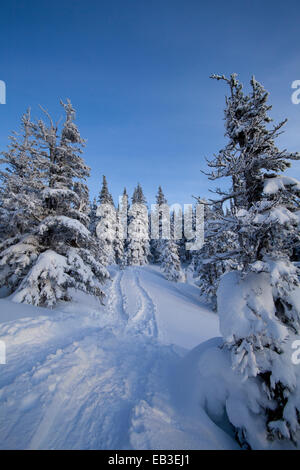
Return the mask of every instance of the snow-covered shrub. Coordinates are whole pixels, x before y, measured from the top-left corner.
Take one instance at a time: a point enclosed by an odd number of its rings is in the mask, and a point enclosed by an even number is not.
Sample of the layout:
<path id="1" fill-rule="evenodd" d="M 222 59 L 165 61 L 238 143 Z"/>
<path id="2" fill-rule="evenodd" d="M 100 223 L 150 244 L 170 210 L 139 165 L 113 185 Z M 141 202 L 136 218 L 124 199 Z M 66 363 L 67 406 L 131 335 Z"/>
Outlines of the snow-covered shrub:
<path id="1" fill-rule="evenodd" d="M 67 301 L 71 299 L 69 292 L 70 288 L 78 289 L 96 296 L 102 300 L 104 296 L 99 280 L 109 276 L 101 265 L 87 252 L 73 248 L 69 248 L 63 256 L 52 250 L 47 250 L 41 254 L 27 275 L 24 279 L 13 297 L 13 301 L 27 303 L 35 305 L 44 305 L 50 308 L 60 300 Z"/>

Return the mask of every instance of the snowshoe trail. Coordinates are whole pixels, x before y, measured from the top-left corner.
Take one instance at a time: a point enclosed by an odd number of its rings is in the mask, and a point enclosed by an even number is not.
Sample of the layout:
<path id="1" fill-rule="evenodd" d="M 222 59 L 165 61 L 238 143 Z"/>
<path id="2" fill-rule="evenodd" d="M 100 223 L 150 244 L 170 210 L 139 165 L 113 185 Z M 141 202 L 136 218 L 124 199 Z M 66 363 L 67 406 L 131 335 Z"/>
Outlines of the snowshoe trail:
<path id="1" fill-rule="evenodd" d="M 149 291 L 154 287 L 150 282 L 156 274 L 141 267 L 129 267 L 123 271 L 115 270 L 112 282 L 107 287 L 107 304 L 97 307 L 87 298 L 74 304 L 62 305 L 63 311 L 32 308 L 32 316 L 0 324 L 0 338 L 7 344 L 7 363 L 0 366 L 0 449 L 97 449 L 210 448 L 212 437 L 204 436 L 203 427 L 196 433 L 197 423 L 182 419 L 181 404 L 174 401 L 174 392 L 183 380 L 177 369 L 181 358 L 176 348 L 158 341 L 158 326 L 157 319 L 160 312 Z M 22 310 L 22 304 L 13 307 Z"/>
<path id="2" fill-rule="evenodd" d="M 147 314 L 145 320 L 146 320 L 145 324 L 146 328 L 143 333 L 155 338 L 159 337 L 158 336 L 158 329 L 156 319 L 156 313 L 157 311 L 155 303 L 146 289 L 141 283 L 140 275 L 137 271 L 136 276 L 136 284 L 140 290 L 141 294 L 143 295 L 145 310 L 144 310 Z"/>
<path id="3" fill-rule="evenodd" d="M 124 327 L 128 320 L 128 315 L 125 310 L 126 298 L 123 293 L 121 284 L 124 275 L 124 271 L 119 270 L 114 277 L 112 283 L 108 296 L 108 302 L 106 308 L 109 314 L 109 316 L 113 324 L 122 328 Z"/>
<path id="4" fill-rule="evenodd" d="M 128 322 L 126 328 L 127 333 L 139 334 L 154 338 L 157 338 L 157 328 L 155 312 L 155 305 L 152 299 L 146 290 L 141 284 L 139 270 L 139 268 L 130 268 L 127 272 L 127 285 L 131 286 L 128 290 L 130 293 L 130 299 L 127 295 L 126 301 L 126 305 L 125 307 L 128 313 Z"/>
<path id="5" fill-rule="evenodd" d="M 116 331 L 120 330 L 129 334 L 138 334 L 145 335 L 149 337 L 157 338 L 158 334 L 158 330 L 156 320 L 156 305 L 146 289 L 141 283 L 139 267 L 130 267 L 125 270 L 117 271 L 113 278 L 111 286 L 108 293 L 108 301 L 106 308 L 107 319 Z"/>

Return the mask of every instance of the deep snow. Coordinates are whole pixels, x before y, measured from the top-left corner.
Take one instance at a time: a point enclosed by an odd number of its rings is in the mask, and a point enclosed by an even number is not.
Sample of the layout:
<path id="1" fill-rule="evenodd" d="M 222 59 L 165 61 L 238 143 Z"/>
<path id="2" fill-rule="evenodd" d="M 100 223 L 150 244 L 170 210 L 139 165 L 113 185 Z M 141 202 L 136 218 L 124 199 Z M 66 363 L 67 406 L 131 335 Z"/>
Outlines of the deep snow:
<path id="1" fill-rule="evenodd" d="M 206 305 L 200 302 L 198 289 L 190 283 L 174 283 L 167 281 L 155 266 L 127 268 L 123 271 L 111 267 L 112 281 L 106 284 L 107 299 L 105 307 L 92 297 L 77 293 L 72 303 L 60 304 L 55 310 L 51 310 L 13 303 L 5 299 L 0 299 L 0 340 L 5 341 L 7 350 L 7 363 L 0 366 L 0 448 L 5 449 L 221 449 L 238 448 L 230 429 L 222 429 L 209 418 L 204 407 L 199 406 L 199 399 L 195 385 L 196 367 L 192 349 L 200 343 L 219 335 L 218 318 Z"/>

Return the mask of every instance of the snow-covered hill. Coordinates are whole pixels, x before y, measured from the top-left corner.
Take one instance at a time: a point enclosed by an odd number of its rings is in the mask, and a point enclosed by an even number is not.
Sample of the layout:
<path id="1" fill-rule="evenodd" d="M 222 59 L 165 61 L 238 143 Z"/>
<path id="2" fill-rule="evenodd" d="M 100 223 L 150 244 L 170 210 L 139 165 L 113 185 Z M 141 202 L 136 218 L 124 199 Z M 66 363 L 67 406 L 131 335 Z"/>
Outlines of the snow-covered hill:
<path id="1" fill-rule="evenodd" d="M 50 310 L 17 304 L 4 299 L 0 300 L 0 340 L 5 341 L 7 352 L 7 363 L 0 366 L 0 447 L 6 449 L 173 449 L 225 449 L 238 447 L 229 431 L 220 429 L 198 404 L 197 390 L 193 387 L 195 373 L 192 350 L 197 344 L 219 335 L 217 316 L 200 302 L 198 289 L 190 283 L 173 283 L 165 280 L 157 268 L 149 266 L 138 268 L 129 267 L 123 271 L 111 268 L 112 281 L 106 285 L 107 298 L 106 305 L 102 306 L 94 298 L 77 294 L 73 303 L 60 305 L 56 310 Z"/>

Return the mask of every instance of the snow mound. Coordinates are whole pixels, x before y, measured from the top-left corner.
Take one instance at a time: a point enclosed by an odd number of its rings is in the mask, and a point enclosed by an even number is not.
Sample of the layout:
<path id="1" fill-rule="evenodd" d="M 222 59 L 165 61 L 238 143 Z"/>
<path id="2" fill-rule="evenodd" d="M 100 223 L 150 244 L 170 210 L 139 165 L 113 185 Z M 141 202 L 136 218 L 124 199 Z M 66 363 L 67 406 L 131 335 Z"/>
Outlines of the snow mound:
<path id="1" fill-rule="evenodd" d="M 265 426 L 265 417 L 262 411 L 262 405 L 267 406 L 266 400 L 263 396 L 258 378 L 250 378 L 246 381 L 232 368 L 230 351 L 224 349 L 222 338 L 215 338 L 204 343 L 190 352 L 185 361 L 186 367 L 192 367 L 196 374 L 196 378 L 193 385 L 197 391 L 200 408 L 204 410 L 211 421 L 228 435 L 242 437 L 243 432 L 251 449 L 262 450 L 295 450 L 294 445 L 289 441 L 271 441 L 266 439 Z M 281 374 L 282 368 L 290 369 L 291 359 L 293 352 L 292 345 L 295 337 L 288 343 L 279 368 Z M 297 376 L 298 386 L 300 385 L 300 369 L 294 366 L 294 372 Z M 291 400 L 291 414 L 294 403 L 300 401 L 295 394 Z M 240 434 L 235 432 L 234 428 L 239 429 Z"/>

